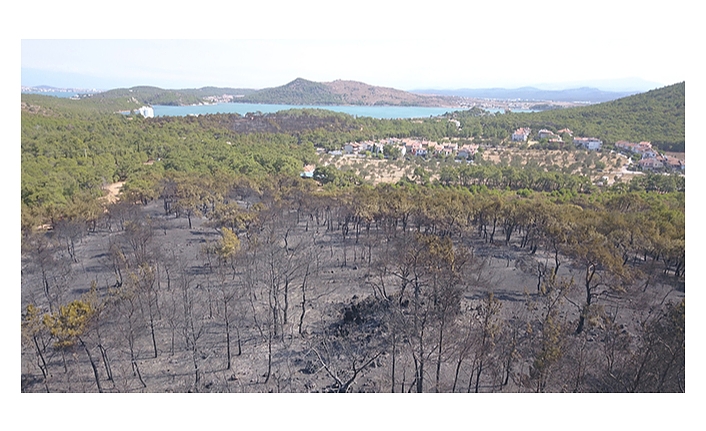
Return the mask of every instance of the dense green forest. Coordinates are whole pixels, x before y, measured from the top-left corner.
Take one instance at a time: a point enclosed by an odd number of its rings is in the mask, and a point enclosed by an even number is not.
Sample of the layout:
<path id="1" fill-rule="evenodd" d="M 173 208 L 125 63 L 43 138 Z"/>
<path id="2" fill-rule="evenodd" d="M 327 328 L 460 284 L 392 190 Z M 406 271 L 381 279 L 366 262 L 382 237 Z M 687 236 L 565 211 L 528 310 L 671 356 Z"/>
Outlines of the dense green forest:
<path id="1" fill-rule="evenodd" d="M 140 108 L 144 104 L 126 97 L 124 98 L 83 98 L 79 100 L 75 100 L 34 94 L 21 94 L 22 108 L 22 112 L 26 112 L 35 113 L 43 116 L 62 117 L 82 116 L 85 117 L 94 117 L 100 114 L 114 114 L 120 111 L 126 111 Z"/>
<path id="2" fill-rule="evenodd" d="M 255 92 L 255 90 L 249 89 L 242 89 L 211 87 L 205 87 L 198 89 L 168 90 L 155 87 L 141 86 L 125 89 L 117 89 L 111 90 L 91 96 L 90 99 L 103 100 L 117 99 L 124 100 L 130 100 L 133 98 L 143 104 L 150 105 L 161 105 L 174 106 L 193 105 L 203 103 L 205 97 L 227 95 L 238 96 L 247 95 Z"/>
<path id="3" fill-rule="evenodd" d="M 36 95 L 23 95 L 21 156 L 22 174 L 21 196 L 23 207 L 42 215 L 47 207 L 54 211 L 73 200 L 100 196 L 103 184 L 128 180 L 128 188 L 156 181 L 166 172 L 209 173 L 228 172 L 262 177 L 276 173 L 296 175 L 304 164 L 316 163 L 315 147 L 338 149 L 346 142 L 393 137 L 419 137 L 440 141 L 446 138 L 465 138 L 480 143 L 495 145 L 508 138 L 515 128 L 523 126 L 558 128 L 569 127 L 578 135 L 594 135 L 610 143 L 610 139 L 651 140 L 662 149 L 684 150 L 684 83 L 642 94 L 590 107 L 529 114 L 490 114 L 479 109 L 446 115 L 460 120 L 461 128 L 441 117 L 418 120 L 381 120 L 311 109 L 297 109 L 271 114 L 254 114 L 246 116 L 220 114 L 194 117 L 169 117 L 146 119 L 109 113 L 119 109 L 139 107 L 119 98 L 101 98 L 76 101 Z M 589 191 L 585 177 L 526 171 L 509 174 L 487 173 L 479 185 L 494 188 L 525 188 L 546 191 L 563 189 Z M 443 173 L 441 183 L 447 185 L 469 185 L 470 175 L 461 168 L 452 168 Z M 682 184 L 655 186 L 655 179 L 647 189 L 682 190 Z"/>
<path id="4" fill-rule="evenodd" d="M 22 113 L 22 204 L 31 207 L 58 208 L 76 199 L 85 199 L 86 195 L 94 197 L 100 196 L 102 186 L 112 182 L 130 180 L 132 188 L 146 178 L 160 178 L 164 172 L 208 173 L 214 175 L 220 171 L 245 174 L 255 177 L 278 173 L 297 175 L 304 163 L 315 162 L 314 145 L 300 145 L 295 137 L 283 134 L 238 134 L 217 126 L 204 127 L 202 118 L 185 118 L 174 121 L 158 119 L 153 121 L 137 116 L 108 115 L 91 118 L 80 117 L 60 118 Z M 144 165 L 150 160 L 159 162 L 150 165 Z"/>

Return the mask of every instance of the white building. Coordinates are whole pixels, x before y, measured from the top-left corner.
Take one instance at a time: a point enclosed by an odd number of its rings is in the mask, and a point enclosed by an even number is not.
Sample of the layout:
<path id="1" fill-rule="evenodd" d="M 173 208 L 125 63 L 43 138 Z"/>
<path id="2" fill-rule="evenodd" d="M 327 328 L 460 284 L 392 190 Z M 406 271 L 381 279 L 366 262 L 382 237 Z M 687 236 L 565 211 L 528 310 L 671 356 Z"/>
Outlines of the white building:
<path id="1" fill-rule="evenodd" d="M 518 128 L 512 135 L 512 141 L 517 141 L 521 142 L 527 140 L 531 132 L 531 128 Z"/>
<path id="2" fill-rule="evenodd" d="M 596 150 L 600 149 L 602 145 L 602 141 L 601 141 L 596 138 L 576 137 L 573 141 L 576 146 L 581 146 L 589 150 Z"/>
<path id="3" fill-rule="evenodd" d="M 143 117 L 148 118 L 153 118 L 154 116 L 154 111 L 152 107 L 146 106 L 142 106 L 142 107 L 138 109 L 138 113 L 142 115 Z"/>

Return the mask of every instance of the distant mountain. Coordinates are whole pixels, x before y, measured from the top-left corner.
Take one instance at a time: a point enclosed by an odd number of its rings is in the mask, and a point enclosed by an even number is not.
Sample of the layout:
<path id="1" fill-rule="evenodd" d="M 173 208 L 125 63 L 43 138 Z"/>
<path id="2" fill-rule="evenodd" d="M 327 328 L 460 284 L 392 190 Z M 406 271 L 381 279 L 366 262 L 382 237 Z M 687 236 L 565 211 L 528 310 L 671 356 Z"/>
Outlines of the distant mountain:
<path id="1" fill-rule="evenodd" d="M 238 100 L 239 102 L 299 105 L 361 105 L 370 106 L 374 105 L 383 106 L 457 106 L 460 100 L 455 97 L 421 95 L 385 87 L 372 86 L 361 82 L 340 80 L 322 83 L 310 81 L 298 77 L 294 81 L 279 87 L 269 88 L 258 91 Z"/>
<path id="2" fill-rule="evenodd" d="M 537 84 L 531 86 L 544 90 L 561 90 L 586 87 L 594 88 L 610 92 L 631 92 L 640 93 L 663 87 L 665 84 L 646 80 L 639 78 L 632 77 L 632 78 L 605 79 L 587 80 L 568 82 L 556 82 Z"/>
<path id="3" fill-rule="evenodd" d="M 638 91 L 626 92 L 603 91 L 595 88 L 584 87 L 575 89 L 557 90 L 543 90 L 533 87 L 520 87 L 522 88 L 510 89 L 500 88 L 478 89 L 436 90 L 414 90 L 413 93 L 464 97 L 482 99 L 545 101 L 570 102 L 580 102 L 599 103 L 613 100 L 639 93 Z"/>

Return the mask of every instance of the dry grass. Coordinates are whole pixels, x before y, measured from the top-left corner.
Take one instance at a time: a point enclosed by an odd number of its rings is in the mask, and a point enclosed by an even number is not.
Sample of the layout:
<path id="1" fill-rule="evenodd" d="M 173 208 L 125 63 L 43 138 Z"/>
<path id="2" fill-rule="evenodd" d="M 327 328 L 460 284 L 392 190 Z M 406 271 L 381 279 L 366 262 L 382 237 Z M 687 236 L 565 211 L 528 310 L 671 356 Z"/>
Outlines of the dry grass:
<path id="1" fill-rule="evenodd" d="M 343 156 L 333 157 L 329 159 L 322 158 L 322 164 L 326 165 L 331 164 L 340 169 L 349 169 L 374 184 L 385 183 L 397 183 L 405 174 L 411 176 L 414 168 L 406 162 L 401 169 L 396 162 L 384 159 L 366 158 L 350 155 Z"/>
<path id="2" fill-rule="evenodd" d="M 613 184 L 616 176 L 622 181 L 630 181 L 635 174 L 626 171 L 625 167 L 628 162 L 628 158 L 618 153 L 600 153 L 594 152 L 553 150 L 506 148 L 487 149 L 483 154 L 484 160 L 497 164 L 503 162 L 515 165 L 525 166 L 529 163 L 535 164 L 541 167 L 557 166 L 563 171 L 575 165 L 570 173 L 575 174 L 587 173 L 593 181 L 597 181 L 604 177 L 608 177 L 608 185 Z M 586 160 L 597 156 L 596 160 L 604 163 L 605 167 L 600 173 L 596 168 L 594 163 L 588 163 Z M 588 164 L 588 169 L 585 169 L 584 164 Z"/>
<path id="3" fill-rule="evenodd" d="M 115 203 L 118 199 L 119 193 L 125 182 L 118 182 L 110 184 L 103 188 L 109 193 L 102 198 L 109 203 Z"/>
<path id="4" fill-rule="evenodd" d="M 608 177 L 608 185 L 614 184 L 616 177 L 621 181 L 628 182 L 637 174 L 625 170 L 628 160 L 626 156 L 616 153 L 601 153 L 578 151 L 572 151 L 507 148 L 486 149 L 483 153 L 483 159 L 495 164 L 506 163 L 515 166 L 526 166 L 530 164 L 541 167 L 557 166 L 563 171 L 572 167 L 571 174 L 588 174 L 592 181 L 599 181 L 604 177 Z M 323 155 L 319 164 L 326 165 L 332 164 L 339 169 L 349 169 L 374 184 L 398 182 L 405 174 L 411 178 L 413 170 L 418 164 L 404 161 L 392 161 L 385 159 L 368 158 L 352 155 L 335 156 Z M 437 177 L 440 162 L 431 160 L 424 163 L 424 168 L 432 173 L 432 178 Z M 593 158 L 597 161 L 604 163 L 605 167 L 602 172 L 597 170 Z"/>

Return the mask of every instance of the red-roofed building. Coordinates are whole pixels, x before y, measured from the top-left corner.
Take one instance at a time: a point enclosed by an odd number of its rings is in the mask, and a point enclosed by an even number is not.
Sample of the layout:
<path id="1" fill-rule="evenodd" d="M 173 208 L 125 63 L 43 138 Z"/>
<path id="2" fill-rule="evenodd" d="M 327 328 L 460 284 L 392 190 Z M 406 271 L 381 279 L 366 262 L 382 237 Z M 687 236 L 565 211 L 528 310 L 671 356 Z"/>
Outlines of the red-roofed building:
<path id="1" fill-rule="evenodd" d="M 644 169 L 648 169 L 653 170 L 660 169 L 664 167 L 664 165 L 661 161 L 656 158 L 644 158 L 638 162 L 639 166 L 643 168 Z"/>
<path id="2" fill-rule="evenodd" d="M 614 144 L 616 148 L 635 153 L 641 154 L 643 158 L 653 158 L 657 157 L 657 153 L 652 147 L 650 142 L 643 141 L 639 143 L 633 143 L 626 141 L 618 141 Z"/>
<path id="3" fill-rule="evenodd" d="M 512 141 L 515 141 L 522 142 L 527 140 L 531 132 L 531 128 L 518 128 L 512 135 Z"/>
<path id="4" fill-rule="evenodd" d="M 457 155 L 460 158 L 466 158 L 466 159 L 473 156 L 477 151 L 479 146 L 477 145 L 465 144 L 467 145 L 464 145 L 458 150 Z"/>
<path id="5" fill-rule="evenodd" d="M 672 156 L 664 155 L 666 156 L 663 156 L 662 160 L 665 166 L 671 168 L 671 169 L 684 170 L 685 166 L 684 161 Z"/>
<path id="6" fill-rule="evenodd" d="M 316 166 L 314 165 L 305 165 L 302 172 L 300 174 L 301 177 L 306 178 L 313 178 L 313 174 L 315 170 Z"/>
<path id="7" fill-rule="evenodd" d="M 538 132 L 538 138 L 541 139 L 546 139 L 544 138 L 551 139 L 555 139 L 560 137 L 548 130 L 544 129 L 543 129 Z"/>

